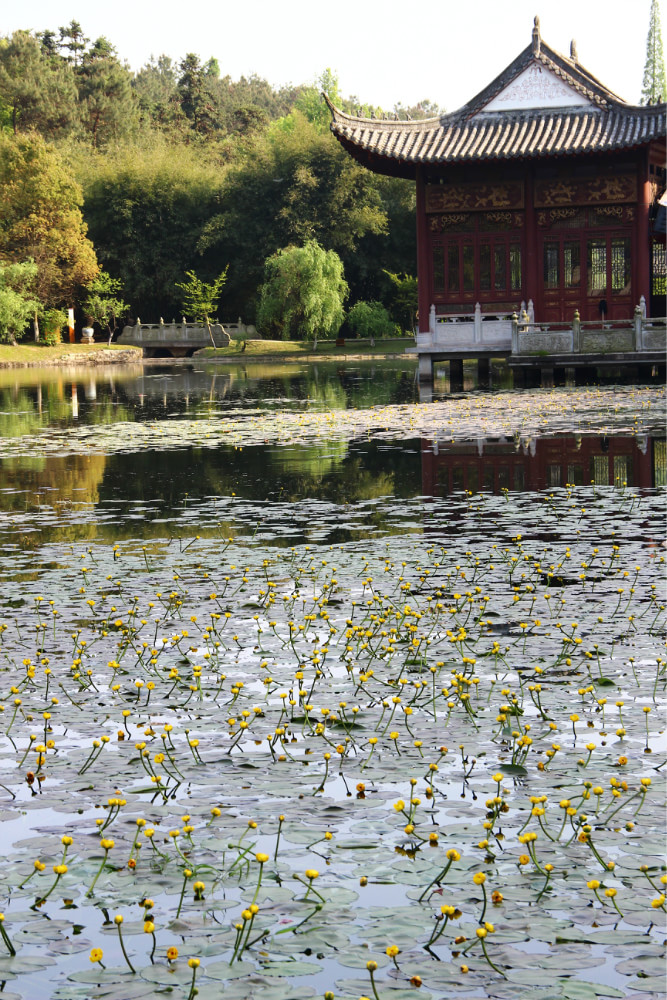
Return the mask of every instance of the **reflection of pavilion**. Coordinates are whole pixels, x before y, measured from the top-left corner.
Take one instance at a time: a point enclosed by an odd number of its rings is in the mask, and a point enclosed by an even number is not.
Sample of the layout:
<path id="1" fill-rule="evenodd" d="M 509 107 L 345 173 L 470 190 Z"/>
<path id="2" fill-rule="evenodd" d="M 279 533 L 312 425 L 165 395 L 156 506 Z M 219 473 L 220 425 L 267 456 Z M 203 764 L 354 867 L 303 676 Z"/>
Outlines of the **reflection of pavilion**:
<path id="1" fill-rule="evenodd" d="M 422 493 L 427 496 L 443 496 L 462 489 L 472 492 L 534 491 L 563 486 L 588 484 L 648 487 L 667 485 L 666 440 L 642 436 L 637 438 L 575 435 L 571 436 L 486 440 L 456 443 L 422 440 Z"/>

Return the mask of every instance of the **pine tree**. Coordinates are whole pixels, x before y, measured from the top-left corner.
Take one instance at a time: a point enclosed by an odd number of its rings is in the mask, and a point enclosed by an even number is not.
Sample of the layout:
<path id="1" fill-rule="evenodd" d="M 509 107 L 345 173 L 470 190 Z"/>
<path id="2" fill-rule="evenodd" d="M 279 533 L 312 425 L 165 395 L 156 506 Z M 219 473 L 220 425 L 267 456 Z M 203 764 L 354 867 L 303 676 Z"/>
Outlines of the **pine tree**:
<path id="1" fill-rule="evenodd" d="M 652 0 L 651 5 L 642 91 L 641 104 L 655 104 L 665 101 L 667 90 L 660 19 L 659 5 L 658 0 Z"/>

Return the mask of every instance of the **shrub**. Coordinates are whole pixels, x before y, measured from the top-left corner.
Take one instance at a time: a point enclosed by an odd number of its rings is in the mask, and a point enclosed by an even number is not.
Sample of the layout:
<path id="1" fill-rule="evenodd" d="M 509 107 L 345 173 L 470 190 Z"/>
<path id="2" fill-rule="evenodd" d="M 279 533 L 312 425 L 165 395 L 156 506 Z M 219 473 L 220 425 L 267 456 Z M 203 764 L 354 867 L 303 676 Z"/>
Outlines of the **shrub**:
<path id="1" fill-rule="evenodd" d="M 386 308 L 380 302 L 374 301 L 369 302 L 359 301 L 350 309 L 347 318 L 348 324 L 357 337 L 374 339 L 394 335 L 395 327 Z"/>

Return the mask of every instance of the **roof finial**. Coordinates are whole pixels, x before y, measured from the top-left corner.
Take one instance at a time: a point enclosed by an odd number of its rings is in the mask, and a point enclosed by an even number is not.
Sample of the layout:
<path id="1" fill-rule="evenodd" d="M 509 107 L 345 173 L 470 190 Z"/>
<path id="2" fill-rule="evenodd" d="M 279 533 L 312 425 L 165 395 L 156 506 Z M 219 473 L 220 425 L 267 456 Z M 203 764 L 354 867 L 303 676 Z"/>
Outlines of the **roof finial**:
<path id="1" fill-rule="evenodd" d="M 572 39 L 570 45 L 570 57 L 573 62 L 577 63 L 578 59 L 577 44 L 575 39 Z"/>
<path id="2" fill-rule="evenodd" d="M 534 25 L 532 33 L 532 50 L 535 57 L 540 55 L 541 40 L 540 31 L 540 23 L 539 16 L 536 15 L 534 19 Z"/>

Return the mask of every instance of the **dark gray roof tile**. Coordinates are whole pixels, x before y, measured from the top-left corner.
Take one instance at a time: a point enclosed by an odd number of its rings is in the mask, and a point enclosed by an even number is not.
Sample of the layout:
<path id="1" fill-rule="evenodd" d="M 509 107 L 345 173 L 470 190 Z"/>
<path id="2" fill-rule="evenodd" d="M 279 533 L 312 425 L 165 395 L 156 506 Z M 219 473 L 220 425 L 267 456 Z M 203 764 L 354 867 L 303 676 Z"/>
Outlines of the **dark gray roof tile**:
<path id="1" fill-rule="evenodd" d="M 458 111 L 436 118 L 414 121 L 371 120 L 348 115 L 334 107 L 327 98 L 333 117 L 331 129 L 351 153 L 363 161 L 371 153 L 376 168 L 380 159 L 388 167 L 392 160 L 410 164 L 460 163 L 594 153 L 634 148 L 664 138 L 666 130 L 666 105 L 642 107 L 628 105 L 576 62 L 561 55 L 542 42 L 537 56 L 529 46 L 488 86 Z M 535 61 L 543 65 L 591 103 L 587 106 L 498 111 L 485 111 L 486 105 Z"/>

